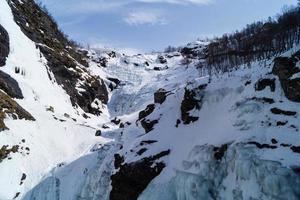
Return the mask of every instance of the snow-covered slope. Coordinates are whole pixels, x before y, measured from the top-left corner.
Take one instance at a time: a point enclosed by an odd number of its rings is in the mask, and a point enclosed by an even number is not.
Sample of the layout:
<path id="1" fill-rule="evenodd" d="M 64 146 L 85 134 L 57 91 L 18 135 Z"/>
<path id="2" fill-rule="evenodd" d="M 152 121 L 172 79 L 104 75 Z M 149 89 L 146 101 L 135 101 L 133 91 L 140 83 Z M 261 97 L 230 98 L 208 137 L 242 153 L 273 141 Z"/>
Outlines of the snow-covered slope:
<path id="1" fill-rule="evenodd" d="M 0 200 L 12 199 L 17 196 L 21 197 L 29 190 L 37 184 L 46 173 L 60 163 L 74 160 L 87 151 L 97 143 L 106 143 L 108 139 L 95 137 L 96 125 L 107 118 L 107 114 L 104 109 L 101 117 L 96 117 L 91 114 L 89 120 L 81 116 L 85 112 L 79 108 L 72 107 L 70 97 L 61 86 L 57 84 L 52 73 L 47 66 L 47 61 L 36 46 L 34 42 L 24 35 L 20 28 L 15 22 L 10 8 L 7 2 L 3 0 L 0 3 L 0 23 L 7 32 L 9 36 L 9 43 L 10 51 L 5 66 L 1 67 L 1 71 L 11 76 L 18 84 L 23 94 L 24 99 L 16 99 L 17 103 L 30 113 L 35 119 L 35 121 L 21 120 L 16 120 L 13 115 L 6 116 L 4 123 L 9 130 L 2 131 L 0 139 L 1 158 L 0 161 Z M 14 146 L 17 150 L 6 155 L 5 146 L 9 149 Z M 1 103 L 1 113 L 3 108 Z"/>
<path id="2" fill-rule="evenodd" d="M 30 31 L 35 29 L 21 27 L 22 23 L 16 22 L 16 12 L 25 9 L 24 1 L 0 1 L 0 23 L 9 37 L 9 54 L 0 70 L 6 75 L 0 74 L 0 95 L 6 93 L 9 102 L 20 110 L 7 110 L 0 101 L 0 122 L 3 117 L 6 128 L 1 131 L 0 144 L 0 199 L 51 200 L 134 200 L 156 200 L 253 199 L 300 199 L 300 137 L 299 133 L 300 93 L 298 73 L 300 56 L 294 53 L 298 48 L 287 52 L 280 57 L 253 63 L 248 66 L 243 66 L 225 73 L 213 73 L 205 68 L 205 42 L 195 42 L 181 48 L 181 52 L 161 53 L 128 56 L 109 50 L 92 50 L 87 53 L 85 61 L 90 63 L 86 67 L 70 55 L 76 54 L 65 50 L 60 57 L 44 49 L 50 49 L 47 42 L 40 44 L 29 36 Z M 63 79 L 66 65 L 65 54 L 75 62 L 76 66 L 67 67 L 67 71 L 72 71 L 70 79 Z M 101 93 L 103 87 L 92 83 L 97 78 L 108 87 L 108 101 L 103 100 L 107 92 Z M 58 71 L 52 61 L 58 58 Z M 19 117 L 25 113 L 27 117 Z"/>
<path id="3" fill-rule="evenodd" d="M 114 55 L 103 52 L 97 58 L 106 58 L 106 68 L 93 63 L 90 69 L 94 74 L 104 77 L 118 79 L 119 83 L 110 87 L 113 88 L 108 106 L 112 121 L 105 124 L 102 129 L 102 137 L 113 139 L 112 143 L 92 148 L 92 152 L 67 165 L 53 169 L 47 178 L 26 195 L 25 199 L 138 199 L 144 200 L 153 199 L 174 200 L 203 199 L 299 199 L 299 144 L 299 103 L 293 102 L 287 99 L 276 76 L 272 74 L 273 64 L 272 60 L 260 63 L 254 63 L 250 66 L 241 66 L 238 70 L 227 73 L 215 75 L 210 79 L 206 76 L 200 76 L 194 62 L 187 66 L 182 65 L 182 57 L 179 53 L 138 55 L 129 57 L 118 54 Z M 274 85 L 264 85 L 265 80 L 271 80 Z M 286 111 L 285 114 L 275 112 L 276 109 Z M 286 57 L 292 54 L 288 51 Z M 161 56 L 166 59 L 163 63 Z"/>

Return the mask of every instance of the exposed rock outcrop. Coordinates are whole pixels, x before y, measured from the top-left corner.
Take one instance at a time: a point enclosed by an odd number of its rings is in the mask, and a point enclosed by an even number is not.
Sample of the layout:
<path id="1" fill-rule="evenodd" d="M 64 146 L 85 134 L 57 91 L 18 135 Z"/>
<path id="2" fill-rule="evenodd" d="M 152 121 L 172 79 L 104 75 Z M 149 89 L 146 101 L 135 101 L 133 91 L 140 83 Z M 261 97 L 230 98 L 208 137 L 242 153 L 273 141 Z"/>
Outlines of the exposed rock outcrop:
<path id="1" fill-rule="evenodd" d="M 267 87 L 269 87 L 272 92 L 274 92 L 276 87 L 275 80 L 276 79 L 272 79 L 264 78 L 266 79 L 261 79 L 256 83 L 255 88 L 257 91 L 261 91 L 265 89 Z"/>
<path id="2" fill-rule="evenodd" d="M 139 112 L 139 119 L 137 120 L 141 120 L 148 116 L 154 111 L 155 107 L 155 105 L 153 104 L 149 104 L 146 108 L 146 109 Z"/>
<path id="3" fill-rule="evenodd" d="M 291 101 L 300 102 L 300 78 L 291 79 L 293 75 L 300 72 L 300 68 L 296 67 L 296 60 L 292 58 L 284 57 L 279 57 L 274 60 L 273 74 L 278 76 L 280 81 L 281 85 L 286 97 Z"/>
<path id="4" fill-rule="evenodd" d="M 155 92 L 154 95 L 154 103 L 158 103 L 161 104 L 165 101 L 167 97 L 169 92 L 162 88 L 161 88 Z"/>
<path id="5" fill-rule="evenodd" d="M 10 50 L 9 47 L 9 37 L 7 32 L 1 25 L 0 23 L 0 67 L 5 65 L 6 63 L 6 59 L 8 55 Z"/>
<path id="6" fill-rule="evenodd" d="M 5 115 L 10 115 L 12 118 L 17 119 L 35 120 L 30 113 L 29 113 L 24 109 L 16 102 L 13 100 L 7 95 L 0 91 L 0 131 L 3 130 L 8 129 L 5 125 L 3 120 L 7 116 Z"/>
<path id="7" fill-rule="evenodd" d="M 198 120 L 199 118 L 200 117 L 191 116 L 189 112 L 193 110 L 193 109 L 200 110 L 202 106 L 202 100 L 204 96 L 204 92 L 203 91 L 206 87 L 206 85 L 200 85 L 199 87 L 192 90 L 185 88 L 185 92 L 183 100 L 181 104 L 181 118 L 184 124 L 189 124 Z"/>
<path id="8" fill-rule="evenodd" d="M 32 0 L 21 1 L 17 0 L 7 0 L 12 10 L 16 22 L 27 37 L 34 41 L 47 60 L 49 68 L 53 73 L 58 84 L 62 85 L 70 97 L 73 106 L 79 106 L 86 112 L 98 115 L 102 112 L 99 108 L 92 105 L 96 98 L 103 103 L 107 103 L 108 99 L 108 93 L 104 81 L 97 77 L 90 75 L 87 70 L 88 64 L 87 51 L 79 50 L 77 45 L 73 42 L 69 40 L 65 34 L 61 32 L 55 22 L 45 9 L 42 9 Z"/>
<path id="9" fill-rule="evenodd" d="M 112 189 L 110 195 L 110 200 L 136 200 L 140 194 L 144 191 L 150 182 L 157 176 L 161 173 L 165 166 L 164 162 L 158 160 L 161 158 L 166 156 L 170 154 L 170 150 L 164 151 L 156 155 L 149 157 L 143 159 L 133 163 L 120 164 L 123 160 L 118 155 L 119 161 L 115 167 L 119 170 L 113 175 L 111 177 L 111 181 Z"/>
<path id="10" fill-rule="evenodd" d="M 19 87 L 18 83 L 12 77 L 5 73 L 1 71 L 0 72 L 0 89 L 2 90 L 11 97 L 13 98 L 22 99 L 23 97 L 23 95 L 21 89 Z"/>
<path id="11" fill-rule="evenodd" d="M 8 145 L 5 145 L 1 147 L 0 150 L 0 163 L 5 159 L 12 153 L 16 153 L 18 152 L 19 146 L 17 145 L 15 145 L 10 148 L 9 147 Z"/>

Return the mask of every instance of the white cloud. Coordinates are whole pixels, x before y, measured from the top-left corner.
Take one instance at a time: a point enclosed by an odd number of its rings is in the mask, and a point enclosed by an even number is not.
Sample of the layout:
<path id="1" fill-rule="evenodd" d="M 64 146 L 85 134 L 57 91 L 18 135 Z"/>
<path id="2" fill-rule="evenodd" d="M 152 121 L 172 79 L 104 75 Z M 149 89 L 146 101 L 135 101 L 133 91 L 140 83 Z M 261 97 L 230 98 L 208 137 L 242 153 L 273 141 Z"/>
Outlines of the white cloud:
<path id="1" fill-rule="evenodd" d="M 201 5 L 201 4 L 203 5 L 208 4 L 213 2 L 213 0 L 135 0 L 139 2 L 152 3 L 161 3 L 178 4 L 196 4 Z"/>
<path id="2" fill-rule="evenodd" d="M 82 14 L 94 13 L 101 12 L 111 11 L 116 10 L 123 7 L 124 6 L 129 5 L 134 3 L 138 3 L 157 4 L 162 3 L 182 5 L 194 4 L 195 5 L 205 5 L 211 3 L 216 0 L 65 0 L 58 4 L 56 0 L 40 0 L 43 2 L 48 6 L 57 12 L 61 15 Z"/>
<path id="3" fill-rule="evenodd" d="M 128 13 L 125 17 L 124 20 L 127 24 L 132 25 L 162 25 L 167 23 L 167 22 L 162 13 L 158 11 L 153 11 L 140 10 L 142 11 L 137 11 Z"/>

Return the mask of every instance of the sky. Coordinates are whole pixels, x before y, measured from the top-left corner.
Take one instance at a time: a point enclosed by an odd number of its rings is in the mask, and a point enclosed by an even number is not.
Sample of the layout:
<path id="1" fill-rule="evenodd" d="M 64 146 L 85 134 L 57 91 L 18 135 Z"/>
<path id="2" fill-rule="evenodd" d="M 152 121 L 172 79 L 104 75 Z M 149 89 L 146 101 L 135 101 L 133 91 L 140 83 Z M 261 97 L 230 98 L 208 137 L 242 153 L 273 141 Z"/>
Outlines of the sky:
<path id="1" fill-rule="evenodd" d="M 202 38 L 219 36 L 225 33 L 231 33 L 244 27 L 248 24 L 256 21 L 266 19 L 270 16 L 275 16 L 283 10 L 286 6 L 296 5 L 297 0 L 37 0 L 44 4 L 56 20 L 62 30 L 74 40 L 84 45 L 88 44 L 93 47 L 107 47 L 116 49 L 130 54 L 164 50 L 163 49 L 169 45 L 174 46 L 179 46 Z"/>

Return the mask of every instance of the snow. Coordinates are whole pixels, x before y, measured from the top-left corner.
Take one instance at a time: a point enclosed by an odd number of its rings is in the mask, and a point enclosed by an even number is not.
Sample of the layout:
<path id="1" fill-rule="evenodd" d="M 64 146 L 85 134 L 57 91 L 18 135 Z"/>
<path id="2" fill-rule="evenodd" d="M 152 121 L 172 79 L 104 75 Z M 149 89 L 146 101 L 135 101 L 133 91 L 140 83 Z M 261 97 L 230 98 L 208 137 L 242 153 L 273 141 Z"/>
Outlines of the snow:
<path id="1" fill-rule="evenodd" d="M 107 143 L 109 139 L 94 136 L 98 124 L 107 119 L 104 115 L 100 118 L 92 117 L 89 122 L 79 115 L 84 112 L 73 108 L 69 97 L 63 89 L 53 81 L 49 80 L 48 73 L 47 62 L 36 47 L 35 44 L 26 37 L 14 21 L 11 11 L 6 1 L 1 1 L 0 23 L 7 31 L 10 37 L 10 52 L 6 66 L 0 69 L 11 75 L 19 84 L 24 96 L 23 100 L 16 100 L 20 105 L 28 111 L 35 117 L 36 121 L 14 120 L 8 118 L 4 121 L 11 130 L 1 132 L 0 146 L 5 145 L 15 145 L 21 143 L 21 140 L 25 139 L 25 143 L 19 145 L 30 148 L 30 155 L 18 153 L 11 155 L 12 159 L 3 161 L 0 166 L 0 199 L 11 199 L 15 196 L 17 192 L 21 192 L 19 199 L 29 190 L 39 183 L 46 174 L 59 163 L 64 162 L 68 163 L 79 157 L 91 148 L 95 143 Z M 25 72 L 24 75 L 14 73 L 15 67 L 18 67 Z M 23 184 L 19 185 L 22 173 L 26 173 L 27 177 Z M 54 113 L 45 110 L 51 106 L 54 108 Z M 64 122 L 53 119 L 55 118 L 66 120 Z M 66 112 L 71 118 L 65 117 Z M 90 127 L 84 125 L 88 123 Z M 76 122 L 72 119 L 76 119 Z"/>
<path id="2" fill-rule="evenodd" d="M 115 57 L 109 56 L 110 50 L 89 53 L 94 58 L 105 57 L 108 61 L 107 68 L 99 67 L 96 62 L 90 61 L 89 73 L 99 76 L 109 83 L 109 78 L 118 78 L 121 82 L 120 86 L 111 92 L 108 105 L 103 105 L 96 99 L 92 105 L 103 109 L 103 114 L 99 118 L 90 114 L 88 119 L 83 118 L 81 109 L 72 107 L 69 96 L 56 82 L 49 79 L 48 72 L 54 81 L 54 76 L 48 68 L 46 60 L 35 46 L 21 31 L 14 21 L 9 7 L 5 1 L 1 1 L 0 24 L 8 31 L 10 38 L 10 52 L 6 66 L 0 69 L 12 76 L 19 83 L 25 98 L 16 101 L 34 116 L 36 121 L 15 120 L 8 118 L 4 121 L 11 130 L 1 132 L 0 146 L 19 144 L 30 149 L 30 154 L 18 153 L 11 156 L 12 160 L 4 160 L 0 165 L 0 199 L 12 199 L 17 192 L 22 192 L 17 199 L 50 199 L 70 200 L 68 199 L 107 200 L 111 189 L 110 177 L 114 172 L 114 154 L 124 155 L 126 163 L 135 162 L 169 149 L 171 154 L 158 160 L 165 162 L 166 167 L 159 176 L 154 179 L 140 196 L 139 200 L 159 199 L 168 200 L 225 199 L 283 199 L 287 196 L 291 199 L 299 199 L 299 176 L 292 171 L 291 167 L 300 165 L 299 155 L 279 144 L 300 145 L 298 130 L 300 108 L 298 103 L 289 102 L 285 97 L 278 80 L 276 80 L 276 91 L 272 92 L 268 89 L 258 92 L 253 88 L 259 78 L 274 76 L 269 74 L 272 70 L 272 59 L 262 63 L 252 63 L 251 67 L 241 66 L 238 70 L 209 77 L 194 67 L 196 59 L 187 67 L 180 64 L 183 58 L 178 51 L 170 54 L 156 53 L 128 56 L 117 53 Z M 199 120 L 188 125 L 180 124 L 176 127 L 177 120 L 181 118 L 181 105 L 186 87 L 191 91 L 201 85 L 208 85 L 203 91 L 202 109 L 189 111 L 191 115 L 199 117 Z M 153 94 L 161 87 L 171 93 L 163 104 L 155 104 L 155 110 L 146 119 L 159 121 L 147 135 L 138 120 L 138 113 L 154 101 Z M 298 112 L 295 117 L 273 115 L 269 110 L 274 107 Z M 260 149 L 248 142 L 253 141 L 270 145 L 273 138 L 277 139 L 276 149 Z M 220 162 L 214 158 L 215 147 L 219 147 L 225 144 L 229 145 Z M 140 148 L 139 144 L 146 140 L 156 140 L 157 142 L 147 146 L 147 151 L 140 155 L 135 154 Z M 121 128 L 110 121 L 115 117 L 131 124 Z M 274 99 L 275 104 L 268 104 L 254 100 L 253 97 L 260 98 L 266 97 Z M 187 45 L 200 51 L 206 43 L 199 41 Z M 14 74 L 14 67 L 19 67 L 26 75 Z M 158 56 L 165 56 L 168 62 L 164 64 L 159 63 Z M 288 125 L 281 127 L 276 126 L 277 121 L 288 121 Z M 26 173 L 27 177 L 23 185 L 19 185 L 22 173 Z M 96 130 L 102 130 L 102 137 L 95 137 Z M 54 112 L 46 111 L 50 106 L 54 108 Z M 245 85 L 245 81 L 251 81 L 251 85 Z M 155 71 L 155 66 L 163 70 Z M 78 92 L 82 91 L 78 82 Z M 109 129 L 101 128 L 105 124 Z M 19 143 L 25 138 L 25 144 Z"/>

